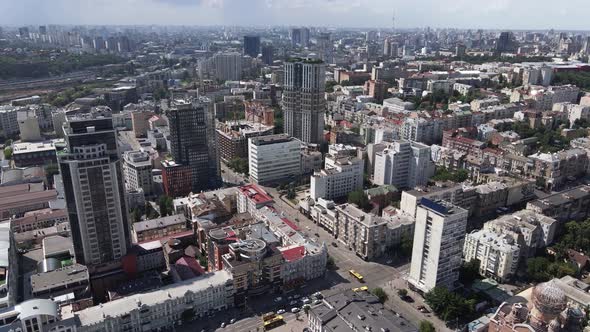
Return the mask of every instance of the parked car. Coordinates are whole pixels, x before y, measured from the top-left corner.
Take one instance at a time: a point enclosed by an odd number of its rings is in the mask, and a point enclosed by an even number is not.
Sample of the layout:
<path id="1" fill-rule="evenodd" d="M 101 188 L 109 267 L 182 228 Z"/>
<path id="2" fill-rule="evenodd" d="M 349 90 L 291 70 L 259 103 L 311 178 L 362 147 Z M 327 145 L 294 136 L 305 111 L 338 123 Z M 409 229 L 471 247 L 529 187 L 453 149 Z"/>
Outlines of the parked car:
<path id="1" fill-rule="evenodd" d="M 277 315 L 278 313 L 280 315 L 285 313 L 285 310 L 283 309 L 281 309 L 277 311 Z"/>
<path id="2" fill-rule="evenodd" d="M 336 242 L 333 242 L 330 244 L 334 247 L 338 247 L 338 246 Z"/>
<path id="3" fill-rule="evenodd" d="M 277 303 L 282 301 L 282 297 L 278 297 L 274 299 L 274 302 L 278 302 Z"/>
<path id="4" fill-rule="evenodd" d="M 232 318 L 229 323 L 230 324 L 232 324 L 236 322 L 236 319 L 234 318 Z"/>
<path id="5" fill-rule="evenodd" d="M 298 302 L 294 300 L 290 302 L 289 301 L 289 305 L 296 305 Z"/>
<path id="6" fill-rule="evenodd" d="M 308 304 L 312 301 L 308 298 L 303 298 L 302 301 L 303 304 Z"/>
<path id="7" fill-rule="evenodd" d="M 291 311 L 292 313 L 296 313 L 300 311 L 300 309 L 296 307 L 292 308 Z"/>
<path id="8" fill-rule="evenodd" d="M 222 322 L 220 326 L 221 328 L 225 328 L 226 324 L 225 322 Z"/>

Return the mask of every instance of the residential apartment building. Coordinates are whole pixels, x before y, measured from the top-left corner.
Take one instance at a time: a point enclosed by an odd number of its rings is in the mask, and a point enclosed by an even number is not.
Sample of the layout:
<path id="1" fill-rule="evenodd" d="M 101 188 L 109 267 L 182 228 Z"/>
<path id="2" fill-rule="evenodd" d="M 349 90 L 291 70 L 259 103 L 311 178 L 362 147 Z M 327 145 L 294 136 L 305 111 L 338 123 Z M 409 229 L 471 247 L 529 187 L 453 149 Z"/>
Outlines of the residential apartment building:
<path id="1" fill-rule="evenodd" d="M 413 219 L 407 216 L 401 215 L 397 218 L 383 218 L 365 212 L 351 204 L 345 204 L 333 206 L 333 202 L 323 201 L 312 212 L 312 218 L 321 226 L 330 232 L 335 239 L 351 250 L 360 257 L 366 260 L 371 260 L 380 256 L 386 252 L 388 248 L 399 243 L 401 239 L 401 234 L 411 234 L 413 230 L 414 224 Z M 325 211 L 334 209 L 332 212 Z"/>
<path id="2" fill-rule="evenodd" d="M 479 271 L 480 275 L 492 278 L 501 282 L 505 282 L 515 275 L 518 267 L 520 254 L 520 248 L 514 241 L 514 239 L 507 235 L 501 235 L 485 229 L 472 232 L 466 235 L 463 251 L 464 260 L 468 262 L 477 259 L 480 263 Z"/>
<path id="3" fill-rule="evenodd" d="M 284 81 L 282 99 L 284 114 L 284 123 L 285 133 L 306 143 L 321 143 L 323 140 L 324 120 L 325 98 L 325 65 L 321 60 L 303 59 L 292 59 L 284 63 Z"/>
<path id="4" fill-rule="evenodd" d="M 168 329 L 180 324 L 188 309 L 192 317 L 203 319 L 210 314 L 223 311 L 233 307 L 234 290 L 231 275 L 225 271 L 218 271 L 213 273 L 208 273 L 199 277 L 180 282 L 152 291 L 128 296 L 99 305 L 90 307 L 79 311 L 70 310 L 64 310 L 67 314 L 63 315 L 57 325 L 71 326 L 78 331 L 96 332 L 101 331 L 148 330 L 159 330 Z"/>
<path id="5" fill-rule="evenodd" d="M 532 177 L 543 181 L 546 190 L 558 190 L 562 188 L 565 182 L 574 178 L 578 178 L 586 174 L 586 170 L 588 169 L 589 161 L 587 153 L 584 149 L 576 148 L 565 150 L 554 153 L 542 153 L 538 152 L 527 157 L 531 160 L 532 166 L 527 167 L 528 175 Z"/>
<path id="6" fill-rule="evenodd" d="M 431 158 L 431 150 L 429 146 L 420 143 L 404 140 L 395 141 L 382 151 L 376 153 L 375 158 L 374 179 L 374 183 L 380 185 L 390 184 L 400 188 L 412 188 L 426 184 L 430 177 L 434 175 L 435 170 L 435 166 Z"/>
<path id="7" fill-rule="evenodd" d="M 132 226 L 132 238 L 135 243 L 140 243 L 153 240 L 161 239 L 171 235 L 177 234 L 188 230 L 186 217 L 181 214 L 180 214 L 153 219 L 136 222 Z"/>
<path id="8" fill-rule="evenodd" d="M 19 132 L 19 127 L 17 117 L 18 108 L 16 107 L 6 105 L 2 105 L 0 108 L 0 132 L 1 136 L 7 138 L 16 136 Z"/>
<path id="9" fill-rule="evenodd" d="M 145 196 L 152 196 L 154 187 L 152 171 L 152 162 L 149 153 L 142 151 L 126 151 L 123 155 L 123 173 L 125 181 L 125 187 L 128 192 L 142 190 Z"/>
<path id="10" fill-rule="evenodd" d="M 521 210 L 511 214 L 507 214 L 499 217 L 484 224 L 484 229 L 499 234 L 508 236 L 512 238 L 514 243 L 520 246 L 520 255 L 525 258 L 532 257 L 541 249 L 545 248 L 552 244 L 557 230 L 557 221 L 553 218 L 527 210 Z"/>
<path id="11" fill-rule="evenodd" d="M 561 224 L 573 220 L 582 220 L 587 218 L 590 214 L 590 186 L 582 185 L 553 194 L 543 198 L 537 199 L 527 203 L 526 209 L 555 219 Z"/>
<path id="12" fill-rule="evenodd" d="M 451 290 L 455 288 L 459 275 L 459 269 L 462 263 L 462 254 L 467 223 L 468 212 L 464 209 L 446 202 L 441 201 L 437 202 L 422 198 L 416 210 L 416 221 L 410 270 L 408 282 L 418 290 L 425 293 L 437 286 L 444 286 Z"/>
<path id="13" fill-rule="evenodd" d="M 248 152 L 250 179 L 258 184 L 282 183 L 292 181 L 299 177 L 301 169 L 300 164 L 300 158 L 301 142 L 298 140 L 286 134 L 278 134 L 259 137 L 255 137 L 249 138 Z"/>
<path id="14" fill-rule="evenodd" d="M 354 157 L 340 157 L 332 155 L 326 155 L 326 168 L 318 172 L 315 172 L 311 177 L 311 185 L 310 194 L 312 198 L 316 200 L 321 197 L 329 200 L 346 196 L 353 191 L 363 189 L 364 161 Z"/>
<path id="15" fill-rule="evenodd" d="M 64 128 L 67 145 L 66 152 L 59 154 L 58 159 L 63 180 L 66 204 L 72 235 L 76 260 L 79 264 L 88 265 L 101 264 L 121 259 L 126 254 L 128 246 L 131 243 L 124 188 L 124 182 L 116 135 L 113 125 L 110 108 L 96 108 L 89 113 L 74 115 L 67 118 Z"/>
<path id="16" fill-rule="evenodd" d="M 274 127 L 265 125 L 260 123 L 256 123 L 249 121 L 230 121 L 223 123 L 218 123 L 216 131 L 219 157 L 223 162 L 228 162 L 235 158 L 248 158 L 248 138 L 261 136 L 272 135 L 274 131 Z"/>

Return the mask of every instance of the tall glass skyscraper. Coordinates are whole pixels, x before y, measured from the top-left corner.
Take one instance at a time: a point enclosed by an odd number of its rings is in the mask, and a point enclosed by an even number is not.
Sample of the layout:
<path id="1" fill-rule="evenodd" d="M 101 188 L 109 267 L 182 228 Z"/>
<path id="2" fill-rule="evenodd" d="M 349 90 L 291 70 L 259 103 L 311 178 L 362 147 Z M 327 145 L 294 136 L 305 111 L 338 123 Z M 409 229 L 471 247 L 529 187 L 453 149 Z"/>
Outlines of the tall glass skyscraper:
<path id="1" fill-rule="evenodd" d="M 191 170 L 191 179 L 193 192 L 199 192 L 206 189 L 218 188 L 221 182 L 220 177 L 219 160 L 217 152 L 216 136 L 215 131 L 215 119 L 213 107 L 211 101 L 206 98 L 201 98 L 192 100 L 175 100 L 172 104 L 171 108 L 168 112 L 168 116 L 171 140 L 171 154 L 177 164 L 188 165 Z"/>

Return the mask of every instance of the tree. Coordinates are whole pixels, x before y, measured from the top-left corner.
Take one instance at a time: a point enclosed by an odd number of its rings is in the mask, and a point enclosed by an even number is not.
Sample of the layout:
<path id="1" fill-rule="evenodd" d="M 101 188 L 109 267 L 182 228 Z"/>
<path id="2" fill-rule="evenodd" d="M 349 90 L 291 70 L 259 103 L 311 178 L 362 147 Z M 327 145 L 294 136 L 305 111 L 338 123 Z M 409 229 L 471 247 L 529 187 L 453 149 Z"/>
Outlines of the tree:
<path id="1" fill-rule="evenodd" d="M 12 159 L 13 153 L 13 149 L 10 147 L 5 147 L 4 150 L 4 158 L 7 160 Z"/>
<path id="2" fill-rule="evenodd" d="M 434 332 L 436 331 L 433 324 L 429 321 L 425 320 L 422 320 L 420 323 L 419 328 L 419 332 Z"/>
<path id="3" fill-rule="evenodd" d="M 333 257 L 331 256 L 329 256 L 327 257 L 326 268 L 331 269 L 335 269 L 336 267 L 336 265 Z"/>
<path id="4" fill-rule="evenodd" d="M 140 212 L 138 208 L 134 208 L 133 210 L 132 208 L 132 214 L 131 212 L 132 219 L 134 223 L 141 221 L 142 214 Z"/>
<path id="5" fill-rule="evenodd" d="M 54 163 L 50 163 L 45 166 L 45 175 L 48 182 L 52 187 L 53 185 L 53 176 L 59 174 L 59 168 L 58 164 Z"/>
<path id="6" fill-rule="evenodd" d="M 408 295 L 408 293 L 407 289 L 398 289 L 397 293 L 399 297 L 403 299 L 404 298 Z"/>
<path id="7" fill-rule="evenodd" d="M 163 217 L 165 216 L 172 215 L 173 213 L 173 199 L 170 197 L 165 195 L 160 197 L 159 202 L 160 215 Z"/>
<path id="8" fill-rule="evenodd" d="M 387 293 L 381 288 L 379 287 L 372 289 L 371 293 L 377 297 L 381 303 L 385 303 L 387 301 L 388 297 Z"/>
<path id="9" fill-rule="evenodd" d="M 456 293 L 450 291 L 445 287 L 437 286 L 427 293 L 424 296 L 426 303 L 431 307 L 433 311 L 438 317 L 447 322 L 452 320 L 468 318 L 474 311 L 475 302 L 472 300 L 468 300 Z"/>
<path id="10" fill-rule="evenodd" d="M 348 203 L 355 204 L 361 209 L 366 210 L 364 211 L 370 210 L 372 206 L 367 196 L 364 191 L 360 190 L 355 190 L 357 191 L 350 192 L 348 196 Z"/>
<path id="11" fill-rule="evenodd" d="M 401 237 L 400 242 L 400 249 L 405 258 L 406 257 L 410 257 L 413 249 L 413 237 L 412 235 L 408 233 L 404 233 Z"/>
<path id="12" fill-rule="evenodd" d="M 289 187 L 291 188 L 289 188 L 287 189 L 286 198 L 291 200 L 296 198 L 296 193 L 294 189 L 294 188 Z"/>
<path id="13" fill-rule="evenodd" d="M 471 261 L 463 263 L 460 270 L 459 279 L 463 284 L 471 284 L 472 282 L 480 277 L 479 271 L 480 265 L 480 261 L 476 259 L 472 259 Z"/>
<path id="14" fill-rule="evenodd" d="M 469 175 L 468 171 L 464 169 L 458 169 L 454 171 L 451 171 L 444 167 L 436 169 L 435 175 L 431 177 L 431 180 L 436 181 L 451 181 L 459 183 L 464 181 L 468 179 Z"/>
<path id="15" fill-rule="evenodd" d="M 534 257 L 527 260 L 526 265 L 527 263 L 527 275 L 529 279 L 539 282 L 543 282 L 548 280 L 551 278 L 547 272 L 550 263 L 548 259 L 544 257 Z"/>
<path id="16" fill-rule="evenodd" d="M 237 173 L 241 174 L 245 174 L 247 176 L 249 172 L 249 164 L 247 159 L 246 159 L 238 157 L 231 159 L 227 164 L 228 167 Z"/>

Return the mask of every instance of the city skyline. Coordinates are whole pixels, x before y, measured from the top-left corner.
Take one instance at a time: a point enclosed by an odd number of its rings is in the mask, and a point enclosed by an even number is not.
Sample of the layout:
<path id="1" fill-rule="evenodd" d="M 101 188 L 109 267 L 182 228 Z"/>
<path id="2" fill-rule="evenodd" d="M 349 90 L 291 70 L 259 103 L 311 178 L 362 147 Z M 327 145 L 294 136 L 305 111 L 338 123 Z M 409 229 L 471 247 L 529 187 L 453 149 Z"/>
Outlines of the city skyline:
<path id="1" fill-rule="evenodd" d="M 563 8 L 555 9 L 547 1 L 547 7 L 534 0 L 517 1 L 511 0 L 496 1 L 491 3 L 479 0 L 473 1 L 447 1 L 419 0 L 413 3 L 393 2 L 382 0 L 357 0 L 353 1 L 333 0 L 314 1 L 306 0 L 251 0 L 247 1 L 231 0 L 136 0 L 117 1 L 113 0 L 84 1 L 58 0 L 49 2 L 38 0 L 8 0 L 0 3 L 0 12 L 11 15 L 0 15 L 4 25 L 38 24 L 127 25 L 181 25 L 204 26 L 216 25 L 249 26 L 296 25 L 343 27 L 359 27 L 391 28 L 393 12 L 395 11 L 395 26 L 400 29 L 430 26 L 439 28 L 526 29 L 537 29 L 580 30 L 587 29 L 584 25 L 584 10 L 574 11 Z M 582 8 L 589 5 L 582 0 L 573 0 L 568 8 Z M 551 24 L 540 21 L 538 17 L 551 17 Z M 75 17 L 66 13 L 76 12 Z"/>

